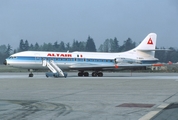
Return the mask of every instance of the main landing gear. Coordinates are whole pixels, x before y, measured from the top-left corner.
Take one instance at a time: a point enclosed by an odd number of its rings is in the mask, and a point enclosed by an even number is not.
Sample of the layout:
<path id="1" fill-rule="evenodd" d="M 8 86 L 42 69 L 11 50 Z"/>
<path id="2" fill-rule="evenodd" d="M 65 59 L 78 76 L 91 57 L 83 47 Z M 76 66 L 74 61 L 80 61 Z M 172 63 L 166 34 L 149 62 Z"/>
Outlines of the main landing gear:
<path id="1" fill-rule="evenodd" d="M 102 72 L 94 71 L 96 72 L 92 72 L 92 77 L 98 77 L 96 76 L 100 77 L 103 77 L 103 73 Z M 79 70 L 78 76 L 82 77 L 83 76 L 88 77 L 89 75 L 89 73 L 88 72 L 80 71 Z"/>
<path id="2" fill-rule="evenodd" d="M 94 77 L 98 77 L 96 76 L 100 77 L 103 77 L 103 73 L 101 72 L 93 72 L 92 75 Z"/>
<path id="3" fill-rule="evenodd" d="M 88 77 L 89 75 L 89 73 L 88 72 L 80 71 L 78 74 L 78 76 L 81 76 L 79 77 L 83 76 Z"/>

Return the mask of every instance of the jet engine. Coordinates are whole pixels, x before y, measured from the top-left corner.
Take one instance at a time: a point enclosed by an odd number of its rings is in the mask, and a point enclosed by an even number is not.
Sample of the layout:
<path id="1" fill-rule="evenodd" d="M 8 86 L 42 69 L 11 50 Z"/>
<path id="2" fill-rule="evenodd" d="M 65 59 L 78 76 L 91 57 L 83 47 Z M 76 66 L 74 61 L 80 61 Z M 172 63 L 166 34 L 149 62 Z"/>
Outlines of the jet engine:
<path id="1" fill-rule="evenodd" d="M 121 63 L 126 63 L 131 64 L 136 63 L 137 64 L 141 64 L 141 61 L 129 58 L 119 57 L 117 58 L 114 59 L 114 60 L 116 64 Z"/>

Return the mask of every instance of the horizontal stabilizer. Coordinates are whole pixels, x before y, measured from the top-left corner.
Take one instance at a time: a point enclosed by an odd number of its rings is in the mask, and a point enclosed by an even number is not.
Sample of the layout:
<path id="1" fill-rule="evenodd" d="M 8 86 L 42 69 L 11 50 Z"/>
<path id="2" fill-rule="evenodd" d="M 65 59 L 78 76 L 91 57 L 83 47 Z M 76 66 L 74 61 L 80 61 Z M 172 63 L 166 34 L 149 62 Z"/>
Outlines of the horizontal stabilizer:
<path id="1" fill-rule="evenodd" d="M 136 49 L 139 51 L 172 51 L 169 49 Z"/>

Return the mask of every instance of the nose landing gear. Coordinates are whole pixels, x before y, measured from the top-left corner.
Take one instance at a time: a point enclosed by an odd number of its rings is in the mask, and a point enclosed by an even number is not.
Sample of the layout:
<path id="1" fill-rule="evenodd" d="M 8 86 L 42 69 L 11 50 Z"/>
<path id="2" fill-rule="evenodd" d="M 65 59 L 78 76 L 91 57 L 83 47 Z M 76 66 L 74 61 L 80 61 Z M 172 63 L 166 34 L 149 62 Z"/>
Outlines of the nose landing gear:
<path id="1" fill-rule="evenodd" d="M 30 72 L 29 77 L 33 77 L 33 73 L 31 73 Z"/>
<path id="2" fill-rule="evenodd" d="M 33 69 L 29 69 L 28 71 L 30 71 L 29 77 L 33 77 L 34 76 L 32 72 L 33 72 Z"/>

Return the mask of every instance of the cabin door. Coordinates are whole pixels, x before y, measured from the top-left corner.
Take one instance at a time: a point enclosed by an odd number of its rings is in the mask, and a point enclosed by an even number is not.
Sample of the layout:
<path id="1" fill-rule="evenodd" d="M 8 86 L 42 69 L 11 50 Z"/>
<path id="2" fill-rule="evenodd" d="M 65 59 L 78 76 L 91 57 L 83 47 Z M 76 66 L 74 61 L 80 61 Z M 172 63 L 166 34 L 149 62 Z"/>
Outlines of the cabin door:
<path id="1" fill-rule="evenodd" d="M 35 62 L 42 65 L 42 58 L 41 58 L 39 53 L 35 53 Z"/>

